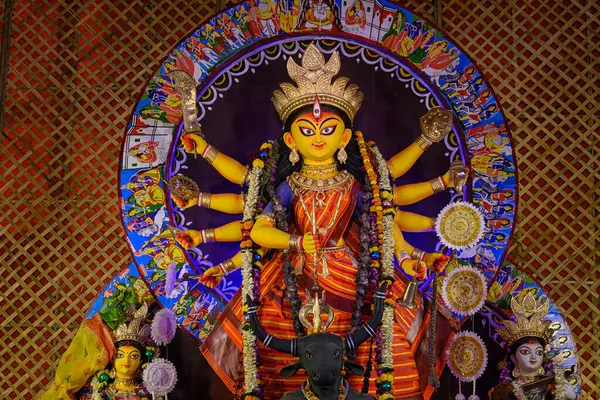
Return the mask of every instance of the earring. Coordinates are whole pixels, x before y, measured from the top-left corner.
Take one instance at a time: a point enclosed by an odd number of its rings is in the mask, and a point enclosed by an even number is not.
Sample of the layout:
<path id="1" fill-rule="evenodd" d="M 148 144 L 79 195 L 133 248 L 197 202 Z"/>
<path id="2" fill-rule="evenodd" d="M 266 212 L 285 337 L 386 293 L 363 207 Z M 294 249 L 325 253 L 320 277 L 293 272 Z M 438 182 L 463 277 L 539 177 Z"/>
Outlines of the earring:
<path id="1" fill-rule="evenodd" d="M 536 374 L 538 375 L 536 376 L 541 376 L 545 374 L 545 371 L 543 366 L 539 368 Z"/>
<path id="2" fill-rule="evenodd" d="M 116 377 L 116 370 L 115 372 L 114 365 L 109 372 L 109 377 L 113 379 Z"/>
<path id="3" fill-rule="evenodd" d="M 294 165 L 298 162 L 300 158 L 296 148 L 292 148 L 289 157 L 289 161 Z"/>
<path id="4" fill-rule="evenodd" d="M 517 379 L 521 376 L 520 369 L 517 363 L 514 367 L 512 373 L 513 378 Z"/>
<path id="5" fill-rule="evenodd" d="M 342 164 L 345 164 L 348 158 L 348 156 L 344 146 L 341 146 L 339 150 L 337 156 L 338 161 Z"/>

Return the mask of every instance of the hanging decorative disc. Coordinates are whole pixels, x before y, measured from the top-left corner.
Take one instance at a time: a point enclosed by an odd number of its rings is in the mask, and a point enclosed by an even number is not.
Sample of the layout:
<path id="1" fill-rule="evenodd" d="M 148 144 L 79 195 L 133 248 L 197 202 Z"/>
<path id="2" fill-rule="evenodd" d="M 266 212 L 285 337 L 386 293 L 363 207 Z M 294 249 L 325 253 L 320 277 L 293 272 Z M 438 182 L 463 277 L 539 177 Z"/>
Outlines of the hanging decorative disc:
<path id="1" fill-rule="evenodd" d="M 444 278 L 442 286 L 442 296 L 444 301 L 451 311 L 462 316 L 471 316 L 478 312 L 482 307 L 487 296 L 487 290 L 484 275 L 476 268 L 468 266 L 461 266 L 453 270 Z"/>
<path id="2" fill-rule="evenodd" d="M 199 189 L 196 183 L 190 178 L 186 176 L 180 175 L 176 175 L 171 178 L 168 183 L 169 190 L 173 194 L 184 201 L 192 200 L 193 199 L 197 199 L 200 193 Z"/>
<path id="3" fill-rule="evenodd" d="M 466 382 L 471 382 L 481 377 L 487 365 L 487 350 L 481 338 L 476 333 L 465 331 L 455 335 L 450 344 L 447 350 L 447 363 L 449 368 L 455 377 L 461 381 Z"/>
<path id="4" fill-rule="evenodd" d="M 155 396 L 165 396 L 173 390 L 177 382 L 177 373 L 175 367 L 170 361 L 160 358 L 154 360 L 144 369 L 143 376 L 143 381 L 144 385 L 151 394 Z"/>
<path id="5" fill-rule="evenodd" d="M 470 247 L 475 245 L 482 239 L 484 232 L 484 218 L 480 211 L 471 203 L 459 201 L 449 204 L 443 208 L 437 218 L 435 227 L 438 237 L 443 244 L 452 249 L 458 250 Z"/>

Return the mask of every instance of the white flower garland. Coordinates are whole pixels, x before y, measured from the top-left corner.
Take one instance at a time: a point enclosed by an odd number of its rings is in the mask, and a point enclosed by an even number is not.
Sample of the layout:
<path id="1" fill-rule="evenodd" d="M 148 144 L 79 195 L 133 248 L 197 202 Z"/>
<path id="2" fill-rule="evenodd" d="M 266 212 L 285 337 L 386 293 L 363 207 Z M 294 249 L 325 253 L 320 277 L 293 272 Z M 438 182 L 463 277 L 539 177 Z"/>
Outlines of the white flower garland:
<path id="1" fill-rule="evenodd" d="M 381 271 L 384 276 L 394 277 L 394 247 L 395 243 L 393 234 L 394 218 L 394 213 L 384 214 L 382 223 L 384 228 L 383 233 L 382 259 L 381 264 Z M 393 360 L 393 339 L 394 331 L 393 327 L 394 315 L 394 310 L 390 307 L 384 307 L 382 322 L 382 332 L 383 336 L 382 353 L 382 364 L 384 368 L 393 369 L 394 365 Z M 376 160 L 379 174 L 379 184 L 380 190 L 391 191 L 391 187 L 388 164 L 377 147 L 374 144 L 371 148 Z"/>
<path id="2" fill-rule="evenodd" d="M 243 342 L 244 383 L 246 392 L 252 392 L 257 388 L 258 384 L 257 380 L 256 357 L 257 340 L 255 335 L 251 331 L 242 330 Z M 262 173 L 262 168 L 253 167 L 250 174 L 250 181 L 243 213 L 243 222 L 253 220 L 256 213 L 256 206 L 258 199 L 260 180 Z M 242 288 L 242 298 L 245 299 L 247 294 L 252 297 L 254 284 L 253 275 L 253 260 L 252 251 L 242 250 L 242 277 L 243 281 Z"/>
<path id="3" fill-rule="evenodd" d="M 384 276 L 394 277 L 393 253 L 394 243 L 393 233 L 394 215 L 384 215 L 383 220 L 384 232 L 382 262 L 381 268 Z M 382 356 L 383 366 L 386 368 L 393 368 L 393 351 L 392 347 L 394 330 L 393 332 L 394 309 L 390 307 L 384 307 L 384 310 L 382 324 L 383 341 Z"/>

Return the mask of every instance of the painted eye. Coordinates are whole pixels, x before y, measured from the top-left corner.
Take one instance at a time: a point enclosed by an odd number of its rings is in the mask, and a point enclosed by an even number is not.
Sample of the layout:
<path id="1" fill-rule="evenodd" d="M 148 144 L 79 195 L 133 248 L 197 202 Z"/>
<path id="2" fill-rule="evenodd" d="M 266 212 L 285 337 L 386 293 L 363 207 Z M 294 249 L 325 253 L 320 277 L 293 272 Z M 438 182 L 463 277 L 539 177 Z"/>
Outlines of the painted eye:
<path id="1" fill-rule="evenodd" d="M 138 354 L 133 354 L 129 356 L 131 357 L 129 358 L 134 359 L 138 359 L 140 355 Z"/>
<path id="2" fill-rule="evenodd" d="M 524 349 L 520 350 L 520 353 L 524 355 L 526 355 L 530 354 L 530 351 L 527 349 Z"/>
<path id="3" fill-rule="evenodd" d="M 303 127 L 300 127 L 301 133 L 306 136 L 311 136 L 315 134 L 315 133 L 312 129 Z"/>
<path id="4" fill-rule="evenodd" d="M 542 356 L 543 355 L 543 351 L 542 350 L 538 350 L 537 353 L 538 356 Z"/>
<path id="5" fill-rule="evenodd" d="M 324 128 L 321 132 L 322 135 L 329 135 L 333 133 L 336 127 L 337 126 L 332 126 Z"/>
<path id="6" fill-rule="evenodd" d="M 116 358 L 120 359 L 124 357 L 125 356 L 121 353 L 118 353 L 116 356 Z"/>
<path id="7" fill-rule="evenodd" d="M 336 350 L 333 354 L 333 358 L 338 358 L 340 355 L 340 350 Z"/>
<path id="8" fill-rule="evenodd" d="M 312 353 L 311 353 L 308 351 L 305 352 L 305 357 L 307 360 L 311 360 L 313 357 Z"/>

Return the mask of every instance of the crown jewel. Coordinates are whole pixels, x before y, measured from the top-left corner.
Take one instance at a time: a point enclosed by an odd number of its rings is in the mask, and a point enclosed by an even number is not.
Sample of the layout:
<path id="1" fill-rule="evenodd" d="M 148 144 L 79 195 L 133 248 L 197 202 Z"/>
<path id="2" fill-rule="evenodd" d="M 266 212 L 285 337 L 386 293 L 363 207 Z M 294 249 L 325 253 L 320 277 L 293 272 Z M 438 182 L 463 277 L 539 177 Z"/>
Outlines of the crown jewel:
<path id="1" fill-rule="evenodd" d="M 538 302 L 532 293 L 528 292 L 520 302 L 513 296 L 511 300 L 511 307 L 516 319 L 516 323 L 510 320 L 506 320 L 502 321 L 506 329 L 502 329 L 497 331 L 506 342 L 509 348 L 518 340 L 525 337 L 534 337 L 542 339 L 544 343 L 548 343 L 555 332 L 550 328 L 551 320 L 541 320 L 548 314 L 550 307 L 550 303 L 548 299 Z"/>
<path id="2" fill-rule="evenodd" d="M 138 310 L 133 312 L 129 310 L 129 317 L 133 317 L 129 323 L 121 323 L 114 332 L 114 342 L 116 343 L 123 340 L 129 340 L 134 341 L 142 345 L 146 344 L 149 335 L 151 331 L 151 325 L 144 323 L 147 315 L 148 309 L 147 303 L 144 302 Z"/>
<path id="3" fill-rule="evenodd" d="M 304 106 L 314 106 L 317 95 L 320 105 L 330 105 L 340 109 L 346 113 L 352 122 L 363 101 L 363 94 L 355 84 L 348 85 L 349 79 L 345 77 L 339 77 L 332 83 L 333 77 L 339 73 L 341 66 L 340 57 L 336 50 L 326 63 L 324 56 L 312 42 L 306 50 L 302 58 L 302 66 L 300 66 L 290 57 L 287 63 L 288 76 L 298 85 L 294 87 L 293 83 L 282 83 L 279 90 L 274 91 L 272 100 L 281 120 L 285 121 L 294 110 Z"/>

